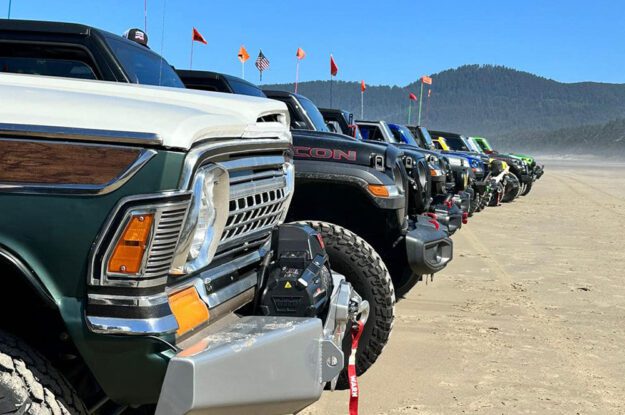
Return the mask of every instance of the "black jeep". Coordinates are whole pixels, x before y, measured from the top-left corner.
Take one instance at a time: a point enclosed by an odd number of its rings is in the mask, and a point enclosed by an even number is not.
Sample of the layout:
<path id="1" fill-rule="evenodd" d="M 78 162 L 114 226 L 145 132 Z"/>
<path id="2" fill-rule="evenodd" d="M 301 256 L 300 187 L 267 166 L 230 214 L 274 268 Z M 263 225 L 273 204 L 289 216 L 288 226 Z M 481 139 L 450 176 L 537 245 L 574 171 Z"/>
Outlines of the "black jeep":
<path id="1" fill-rule="evenodd" d="M 357 371 L 361 374 L 377 359 L 388 339 L 392 324 L 395 295 L 392 286 L 402 296 L 424 275 L 441 271 L 452 258 L 453 245 L 437 221 L 419 214 L 409 218 L 408 211 L 411 197 L 418 199 L 412 203 L 415 209 L 424 211 L 429 203 L 428 184 L 424 161 L 407 160 L 406 156 L 397 148 L 359 142 L 343 135 L 329 132 L 321 115 L 311 101 L 301 96 L 284 92 L 269 93 L 241 79 L 212 72 L 179 70 L 179 74 L 186 85 L 200 90 L 238 93 L 257 96 L 261 94 L 284 101 L 289 110 L 294 147 L 293 151 L 296 167 L 296 191 L 286 220 L 304 221 L 321 233 L 334 270 L 345 275 L 355 288 L 371 305 L 371 315 L 358 350 Z M 388 281 L 387 265 L 392 281 Z"/>
<path id="2" fill-rule="evenodd" d="M 401 148 L 403 152 L 415 158 L 424 158 L 427 164 L 430 183 L 430 192 L 432 199 L 427 213 L 438 220 L 446 229 L 450 235 L 456 232 L 467 220 L 471 196 L 468 192 L 472 191 L 467 185 L 469 180 L 464 180 L 459 184 L 454 182 L 453 174 L 449 165 L 443 156 L 432 151 L 421 149 L 416 146 L 407 144 L 398 139 L 388 130 L 386 122 L 381 121 L 364 124 L 360 121 L 354 121 L 352 113 L 343 110 L 326 108 L 320 110 L 328 127 L 337 129 L 344 134 L 367 142 L 384 143 Z"/>

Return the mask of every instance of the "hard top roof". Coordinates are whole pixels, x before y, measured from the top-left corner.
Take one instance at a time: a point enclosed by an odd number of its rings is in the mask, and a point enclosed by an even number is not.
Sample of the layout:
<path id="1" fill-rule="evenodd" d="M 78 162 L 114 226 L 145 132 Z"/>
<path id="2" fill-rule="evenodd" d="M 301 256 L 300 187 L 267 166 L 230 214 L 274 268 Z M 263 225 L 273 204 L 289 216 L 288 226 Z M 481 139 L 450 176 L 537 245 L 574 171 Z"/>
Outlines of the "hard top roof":
<path id="1" fill-rule="evenodd" d="M 182 77 L 189 79 L 197 79 L 208 78 L 217 79 L 224 78 L 228 80 L 234 81 L 247 84 L 256 88 L 261 89 L 257 85 L 242 78 L 235 76 L 223 73 L 214 72 L 212 71 L 194 70 L 176 69 L 176 72 Z"/>
<path id="2" fill-rule="evenodd" d="M 432 130 L 429 130 L 430 134 L 433 135 L 441 136 L 446 137 L 454 137 L 458 138 L 462 137 L 462 135 L 457 133 L 448 132 Z"/>
<path id="3" fill-rule="evenodd" d="M 81 24 L 74 23 L 58 22 L 44 21 L 28 20 L 0 19 L 0 30 L 42 32 L 58 33 L 82 35 L 88 35 L 91 30 L 99 30 L 93 27 Z"/>

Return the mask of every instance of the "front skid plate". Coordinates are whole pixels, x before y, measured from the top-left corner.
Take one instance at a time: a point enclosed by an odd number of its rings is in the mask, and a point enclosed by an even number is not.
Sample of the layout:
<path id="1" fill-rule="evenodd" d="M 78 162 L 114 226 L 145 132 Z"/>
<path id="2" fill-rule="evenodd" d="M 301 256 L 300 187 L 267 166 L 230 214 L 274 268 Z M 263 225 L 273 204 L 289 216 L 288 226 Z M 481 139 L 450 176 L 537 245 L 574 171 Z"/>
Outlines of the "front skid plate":
<path id="1" fill-rule="evenodd" d="M 265 415 L 272 414 L 295 413 L 316 401 L 321 395 L 324 385 L 322 381 L 322 323 L 320 319 L 252 316 L 243 318 L 209 335 L 183 350 L 170 360 L 156 411 L 156 415 L 189 414 L 225 415 L 251 413 Z"/>

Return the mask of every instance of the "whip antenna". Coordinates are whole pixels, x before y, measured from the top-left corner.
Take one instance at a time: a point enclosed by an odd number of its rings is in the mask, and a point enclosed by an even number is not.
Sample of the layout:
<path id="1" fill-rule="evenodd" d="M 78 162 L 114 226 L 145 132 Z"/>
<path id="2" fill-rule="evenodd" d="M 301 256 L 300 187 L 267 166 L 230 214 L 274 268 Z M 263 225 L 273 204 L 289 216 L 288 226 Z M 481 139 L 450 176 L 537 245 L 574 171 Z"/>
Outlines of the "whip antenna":
<path id="1" fill-rule="evenodd" d="M 164 62 L 163 53 L 164 46 L 165 30 L 165 26 L 166 4 L 166 0 L 163 0 L 162 19 L 161 41 L 160 56 L 161 56 L 159 74 L 159 86 L 162 85 L 162 80 L 163 60 Z"/>

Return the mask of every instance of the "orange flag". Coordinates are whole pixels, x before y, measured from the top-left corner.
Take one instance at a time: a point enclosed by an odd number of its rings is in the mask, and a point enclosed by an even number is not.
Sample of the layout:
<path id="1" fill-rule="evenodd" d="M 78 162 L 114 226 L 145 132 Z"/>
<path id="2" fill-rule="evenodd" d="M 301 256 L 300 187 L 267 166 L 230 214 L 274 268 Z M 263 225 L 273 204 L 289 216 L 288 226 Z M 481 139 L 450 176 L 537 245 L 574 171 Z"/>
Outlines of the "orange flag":
<path id="1" fill-rule="evenodd" d="M 432 83 L 432 78 L 428 76 L 423 76 L 421 79 L 421 81 L 425 84 L 431 85 Z"/>
<path id="2" fill-rule="evenodd" d="M 361 80 L 361 92 L 365 92 L 366 88 L 366 85 L 364 80 Z"/>
<path id="3" fill-rule="evenodd" d="M 304 59 L 306 55 L 305 51 L 301 48 L 298 48 L 296 54 L 297 59 L 300 60 Z"/>
<path id="4" fill-rule="evenodd" d="M 240 63 L 245 63 L 250 57 L 250 56 L 247 51 L 243 45 L 241 45 L 241 46 L 238 53 L 238 59 L 242 62 Z"/>

